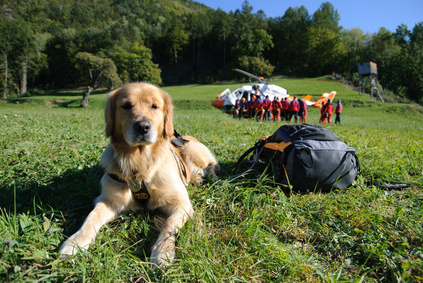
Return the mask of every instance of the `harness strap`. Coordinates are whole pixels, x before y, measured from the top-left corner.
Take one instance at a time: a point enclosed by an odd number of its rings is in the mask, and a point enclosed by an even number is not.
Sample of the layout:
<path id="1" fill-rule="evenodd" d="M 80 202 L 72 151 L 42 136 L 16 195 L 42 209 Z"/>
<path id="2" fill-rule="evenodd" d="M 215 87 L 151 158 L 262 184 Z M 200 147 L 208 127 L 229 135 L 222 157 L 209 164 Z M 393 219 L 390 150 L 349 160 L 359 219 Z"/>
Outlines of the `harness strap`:
<path id="1" fill-rule="evenodd" d="M 171 150 L 173 154 L 178 167 L 181 179 L 185 186 L 188 186 L 188 184 L 190 180 L 187 169 L 183 160 L 180 155 L 176 153 L 172 145 L 173 144 L 169 144 Z"/>
<path id="2" fill-rule="evenodd" d="M 171 143 L 176 147 L 182 147 L 185 143 L 189 142 L 189 140 L 182 138 L 184 137 L 175 130 L 174 131 L 173 138 L 171 139 Z"/>
<path id="3" fill-rule="evenodd" d="M 188 185 L 190 181 L 190 175 L 185 163 L 180 152 L 179 148 L 186 144 L 186 143 L 190 142 L 190 140 L 184 139 L 182 135 L 175 130 L 174 131 L 173 138 L 171 139 L 170 148 L 173 154 L 177 164 L 180 174 L 180 176 L 185 186 L 189 186 Z"/>
<path id="4" fill-rule="evenodd" d="M 129 186 L 133 194 L 134 198 L 143 203 L 144 204 L 147 202 L 150 197 L 146 186 L 144 181 L 141 182 L 141 184 L 134 182 L 131 184 L 129 184 L 124 180 L 115 174 L 110 174 L 109 172 L 109 177 L 118 182 L 126 184 Z"/>

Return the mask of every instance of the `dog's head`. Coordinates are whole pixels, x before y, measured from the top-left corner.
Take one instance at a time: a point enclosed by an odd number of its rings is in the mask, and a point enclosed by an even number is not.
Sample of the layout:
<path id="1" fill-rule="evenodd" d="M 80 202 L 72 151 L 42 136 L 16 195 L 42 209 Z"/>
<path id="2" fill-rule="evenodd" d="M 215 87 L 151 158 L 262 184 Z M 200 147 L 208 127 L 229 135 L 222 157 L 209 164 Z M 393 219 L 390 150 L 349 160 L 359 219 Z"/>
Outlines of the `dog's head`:
<path id="1" fill-rule="evenodd" d="M 173 136 L 173 108 L 170 96 L 159 88 L 153 85 L 145 83 L 132 83 L 123 86 L 109 93 L 105 111 L 106 125 L 106 133 L 107 137 L 111 137 L 112 142 L 120 142 L 124 141 L 131 146 L 147 145 L 152 144 L 161 139 Z"/>

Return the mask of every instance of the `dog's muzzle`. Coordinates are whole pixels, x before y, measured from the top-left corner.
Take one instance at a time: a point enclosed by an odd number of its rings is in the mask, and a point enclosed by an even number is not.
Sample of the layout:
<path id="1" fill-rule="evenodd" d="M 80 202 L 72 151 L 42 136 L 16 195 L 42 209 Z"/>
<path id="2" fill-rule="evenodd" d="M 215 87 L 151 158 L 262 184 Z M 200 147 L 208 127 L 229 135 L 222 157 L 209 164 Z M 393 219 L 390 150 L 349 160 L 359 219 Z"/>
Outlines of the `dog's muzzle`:
<path id="1" fill-rule="evenodd" d="M 137 144 L 149 144 L 154 143 L 156 138 L 157 134 L 155 130 L 152 126 L 150 122 L 150 121 L 144 119 L 144 120 L 137 121 L 133 123 L 132 129 L 129 130 L 128 135 L 128 140 L 130 143 Z"/>
<path id="2" fill-rule="evenodd" d="M 148 134 L 151 128 L 151 123 L 147 120 L 142 120 L 134 123 L 133 128 L 135 133 L 140 136 L 144 136 L 144 135 Z"/>

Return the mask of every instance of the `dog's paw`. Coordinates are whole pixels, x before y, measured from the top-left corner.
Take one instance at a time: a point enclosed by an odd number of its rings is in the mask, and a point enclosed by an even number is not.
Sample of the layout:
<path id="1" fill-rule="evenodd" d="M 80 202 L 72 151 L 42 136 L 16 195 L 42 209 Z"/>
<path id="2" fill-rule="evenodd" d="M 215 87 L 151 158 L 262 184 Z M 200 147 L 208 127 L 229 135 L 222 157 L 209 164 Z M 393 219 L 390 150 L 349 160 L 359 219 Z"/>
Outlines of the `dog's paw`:
<path id="1" fill-rule="evenodd" d="M 79 249 L 78 248 L 72 241 L 68 240 L 61 246 L 61 247 L 59 251 L 59 259 L 64 259 L 68 258 L 77 253 Z"/>
<path id="2" fill-rule="evenodd" d="M 214 182 L 218 181 L 219 179 L 219 178 L 215 172 L 220 170 L 220 166 L 217 164 L 210 164 L 205 170 L 206 175 L 206 179 L 211 181 Z"/>
<path id="3" fill-rule="evenodd" d="M 216 182 L 220 179 L 218 178 L 220 177 L 216 176 L 210 180 L 213 182 Z"/>
<path id="4" fill-rule="evenodd" d="M 162 240 L 158 240 L 155 244 L 152 249 L 150 260 L 152 264 L 152 266 L 157 266 L 164 267 L 168 266 L 172 263 L 175 256 L 175 237 L 172 235 L 167 238 L 168 239 Z"/>
<path id="5" fill-rule="evenodd" d="M 172 251 L 168 251 L 167 253 L 152 254 L 150 258 L 150 266 L 153 268 L 157 267 L 164 268 L 165 268 L 171 265 L 174 259 L 175 254 L 173 249 Z"/>
<path id="6" fill-rule="evenodd" d="M 161 257 L 154 257 L 156 258 L 151 257 L 150 260 L 150 267 L 152 268 L 156 268 L 158 267 L 164 269 L 168 267 L 172 264 L 173 260 L 173 259 L 168 258 L 165 256 Z"/>
<path id="7" fill-rule="evenodd" d="M 191 179 L 191 183 L 195 186 L 197 187 L 202 185 L 203 183 L 203 179 L 201 175 L 197 175 Z"/>
<path id="8" fill-rule="evenodd" d="M 60 259 L 64 259 L 69 257 L 75 254 L 80 251 L 86 251 L 88 247 L 90 241 L 86 241 L 82 242 L 80 238 L 80 234 L 77 232 L 65 241 L 62 245 L 59 251 L 59 257 Z"/>

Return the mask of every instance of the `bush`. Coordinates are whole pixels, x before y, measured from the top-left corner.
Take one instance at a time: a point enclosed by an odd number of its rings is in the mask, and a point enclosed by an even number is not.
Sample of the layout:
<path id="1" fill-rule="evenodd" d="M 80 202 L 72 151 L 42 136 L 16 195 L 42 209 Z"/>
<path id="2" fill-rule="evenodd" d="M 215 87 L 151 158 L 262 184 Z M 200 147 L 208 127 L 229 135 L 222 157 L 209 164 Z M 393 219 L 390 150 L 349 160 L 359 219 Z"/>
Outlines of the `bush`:
<path id="1" fill-rule="evenodd" d="M 269 63 L 269 61 L 263 58 L 258 57 L 254 57 L 245 56 L 241 57 L 240 57 L 238 62 L 239 68 L 260 76 L 264 76 L 267 77 L 271 75 L 272 74 L 275 67 Z"/>

